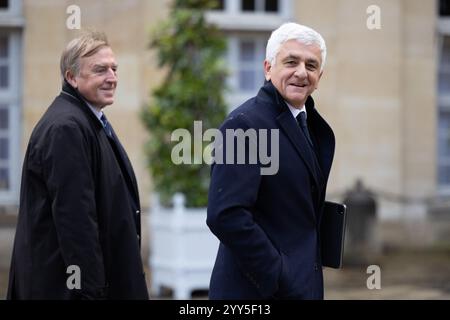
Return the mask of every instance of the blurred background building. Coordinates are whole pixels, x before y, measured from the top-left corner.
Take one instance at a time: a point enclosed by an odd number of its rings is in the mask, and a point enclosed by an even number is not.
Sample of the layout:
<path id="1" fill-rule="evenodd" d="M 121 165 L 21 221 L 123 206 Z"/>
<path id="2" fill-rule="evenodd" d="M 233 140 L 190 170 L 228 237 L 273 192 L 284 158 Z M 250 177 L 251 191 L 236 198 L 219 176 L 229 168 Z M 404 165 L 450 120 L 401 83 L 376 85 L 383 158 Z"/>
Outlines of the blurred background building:
<path id="1" fill-rule="evenodd" d="M 385 244 L 425 247 L 449 242 L 450 200 L 450 1 L 396 0 L 220 0 L 218 9 L 208 12 L 208 20 L 221 28 L 228 43 L 226 62 L 229 69 L 227 100 L 231 110 L 256 93 L 263 81 L 263 63 L 266 43 L 271 31 L 287 20 L 311 26 L 322 34 L 327 43 L 328 53 L 325 69 L 319 88 L 314 95 L 318 109 L 335 130 L 337 147 L 328 189 L 329 199 L 342 200 L 358 179 L 373 192 L 377 202 L 378 239 Z M 19 196 L 21 165 L 30 134 L 38 120 L 60 90 L 59 59 L 64 46 L 80 31 L 69 29 L 67 23 L 73 12 L 67 9 L 72 5 L 79 6 L 81 28 L 93 28 L 106 32 L 119 64 L 119 84 L 114 105 L 107 107 L 105 111 L 129 154 L 138 178 L 143 206 L 150 206 L 151 179 L 148 172 L 143 147 L 148 135 L 141 123 L 138 112 L 149 101 L 151 90 L 161 81 L 163 73 L 156 64 L 155 53 L 149 49 L 150 31 L 167 16 L 171 0 L 104 0 L 100 1 L 78 0 L 1 0 L 0 5 L 0 227 L 0 268 L 7 271 Z M 0 295 L 4 289 L 6 278 L 4 272 L 0 276 Z"/>

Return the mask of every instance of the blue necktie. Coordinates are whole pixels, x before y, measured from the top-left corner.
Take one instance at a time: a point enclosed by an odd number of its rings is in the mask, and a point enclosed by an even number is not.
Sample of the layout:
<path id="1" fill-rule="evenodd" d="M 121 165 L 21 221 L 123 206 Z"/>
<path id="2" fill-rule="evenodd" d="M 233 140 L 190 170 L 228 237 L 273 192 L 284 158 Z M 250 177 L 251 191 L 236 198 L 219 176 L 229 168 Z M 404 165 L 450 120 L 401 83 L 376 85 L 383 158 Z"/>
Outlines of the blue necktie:
<path id="1" fill-rule="evenodd" d="M 113 137 L 112 132 L 112 128 L 105 115 L 103 113 L 100 119 L 102 121 L 103 125 L 104 128 L 108 136 L 112 138 Z"/>
<path id="2" fill-rule="evenodd" d="M 302 111 L 296 118 L 303 132 L 311 147 L 313 148 L 313 143 L 308 129 L 306 117 L 306 112 Z"/>

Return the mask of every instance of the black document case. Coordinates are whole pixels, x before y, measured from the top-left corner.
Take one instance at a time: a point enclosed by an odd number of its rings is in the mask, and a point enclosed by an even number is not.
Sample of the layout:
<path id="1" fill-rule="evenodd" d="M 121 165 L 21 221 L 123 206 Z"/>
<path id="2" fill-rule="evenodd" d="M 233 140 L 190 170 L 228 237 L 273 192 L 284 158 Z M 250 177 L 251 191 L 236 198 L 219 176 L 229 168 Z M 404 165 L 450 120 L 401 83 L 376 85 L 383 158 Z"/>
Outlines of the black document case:
<path id="1" fill-rule="evenodd" d="M 321 241 L 321 251 L 322 265 L 326 267 L 337 268 L 342 268 L 343 260 L 346 219 L 346 205 L 333 202 L 325 201 L 323 213 L 321 221 L 320 231 Z"/>

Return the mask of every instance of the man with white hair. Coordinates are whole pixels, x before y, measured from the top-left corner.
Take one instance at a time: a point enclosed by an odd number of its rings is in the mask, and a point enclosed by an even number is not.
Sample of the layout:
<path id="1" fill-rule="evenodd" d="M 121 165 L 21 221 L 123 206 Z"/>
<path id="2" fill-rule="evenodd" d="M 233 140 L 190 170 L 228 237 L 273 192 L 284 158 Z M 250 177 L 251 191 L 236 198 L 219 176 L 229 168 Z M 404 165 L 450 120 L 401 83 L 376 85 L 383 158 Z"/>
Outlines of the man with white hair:
<path id="1" fill-rule="evenodd" d="M 226 119 L 220 129 L 225 136 L 226 130 L 279 130 L 279 139 L 275 142 L 268 143 L 268 150 L 279 151 L 279 169 L 274 175 L 262 175 L 260 170 L 264 165 L 260 158 L 257 164 L 216 163 L 212 165 L 207 224 L 220 241 L 220 245 L 211 278 L 209 295 L 211 299 L 323 299 L 323 281 L 320 242 L 320 224 L 324 203 L 327 182 L 334 154 L 335 140 L 332 130 L 315 108 L 311 95 L 318 86 L 326 59 L 326 46 L 322 36 L 311 28 L 294 23 L 286 23 L 274 31 L 268 41 L 264 69 L 266 81 L 256 96 L 233 111 Z M 224 155 L 233 154 L 236 158 L 236 151 L 227 144 L 223 146 Z M 246 152 L 253 150 L 247 142 Z"/>

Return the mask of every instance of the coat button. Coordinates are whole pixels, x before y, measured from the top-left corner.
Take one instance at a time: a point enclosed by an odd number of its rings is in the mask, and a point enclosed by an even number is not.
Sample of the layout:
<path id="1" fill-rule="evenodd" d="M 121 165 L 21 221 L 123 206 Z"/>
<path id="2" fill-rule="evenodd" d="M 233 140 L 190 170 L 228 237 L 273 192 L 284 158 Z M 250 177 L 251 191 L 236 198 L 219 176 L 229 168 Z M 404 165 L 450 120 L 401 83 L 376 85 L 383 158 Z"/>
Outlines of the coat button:
<path id="1" fill-rule="evenodd" d="M 136 215 L 138 215 L 140 214 L 140 210 L 136 210 L 135 214 L 136 212 Z"/>
<path id="2" fill-rule="evenodd" d="M 140 240 L 140 235 L 137 235 L 137 239 Z"/>
<path id="3" fill-rule="evenodd" d="M 319 270 L 318 264 L 316 262 L 314 265 L 314 270 L 317 271 Z"/>

